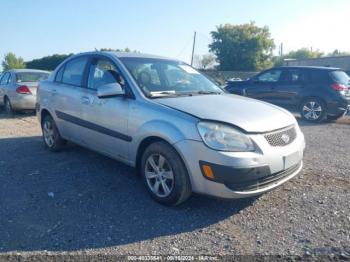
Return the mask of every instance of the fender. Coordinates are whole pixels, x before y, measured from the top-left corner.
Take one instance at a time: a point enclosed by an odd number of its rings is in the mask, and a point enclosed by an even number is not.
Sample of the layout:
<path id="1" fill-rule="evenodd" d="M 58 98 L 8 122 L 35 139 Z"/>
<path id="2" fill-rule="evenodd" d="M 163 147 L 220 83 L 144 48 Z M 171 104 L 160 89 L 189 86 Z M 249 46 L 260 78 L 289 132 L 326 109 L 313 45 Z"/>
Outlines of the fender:
<path id="1" fill-rule="evenodd" d="M 155 120 L 148 122 L 143 125 L 136 131 L 129 149 L 129 158 L 131 162 L 135 162 L 139 146 L 143 140 L 149 137 L 157 137 L 164 140 L 172 145 L 182 140 L 187 139 L 185 135 L 176 126 L 169 122 L 164 120 Z M 197 135 L 198 139 L 200 139 L 198 133 Z M 194 128 L 195 131 L 195 127 Z"/>

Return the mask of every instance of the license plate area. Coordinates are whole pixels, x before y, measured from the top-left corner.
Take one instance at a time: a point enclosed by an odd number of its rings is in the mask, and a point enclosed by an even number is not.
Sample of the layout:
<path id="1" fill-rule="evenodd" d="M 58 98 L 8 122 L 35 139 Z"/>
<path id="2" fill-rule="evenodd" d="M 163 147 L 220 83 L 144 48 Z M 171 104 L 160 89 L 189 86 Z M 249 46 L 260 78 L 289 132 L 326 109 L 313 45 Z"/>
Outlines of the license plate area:
<path id="1" fill-rule="evenodd" d="M 284 156 L 283 159 L 284 165 L 284 169 L 287 169 L 293 166 L 298 164 L 300 161 L 300 159 L 299 152 L 294 152 L 296 153 L 293 153 L 287 156 Z"/>

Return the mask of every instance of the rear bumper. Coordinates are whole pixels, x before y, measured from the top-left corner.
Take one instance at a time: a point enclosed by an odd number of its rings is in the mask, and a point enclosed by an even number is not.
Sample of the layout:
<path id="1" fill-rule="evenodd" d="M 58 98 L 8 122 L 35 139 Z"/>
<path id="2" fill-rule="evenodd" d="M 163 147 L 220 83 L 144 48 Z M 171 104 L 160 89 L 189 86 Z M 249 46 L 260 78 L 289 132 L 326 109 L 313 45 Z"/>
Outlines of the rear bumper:
<path id="1" fill-rule="evenodd" d="M 12 98 L 10 98 L 13 109 L 18 110 L 34 110 L 36 106 L 36 96 L 32 95 L 28 95 L 26 94 L 20 95 L 21 94 L 17 95 Z"/>

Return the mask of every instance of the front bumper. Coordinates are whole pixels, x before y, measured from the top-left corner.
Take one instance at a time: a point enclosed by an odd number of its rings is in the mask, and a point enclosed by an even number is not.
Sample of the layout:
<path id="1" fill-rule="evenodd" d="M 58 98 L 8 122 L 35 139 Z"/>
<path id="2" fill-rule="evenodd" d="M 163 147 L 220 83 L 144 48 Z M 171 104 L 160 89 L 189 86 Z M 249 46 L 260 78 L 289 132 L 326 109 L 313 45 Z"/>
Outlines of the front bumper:
<path id="1" fill-rule="evenodd" d="M 262 134 L 250 135 L 251 139 L 258 145 L 259 149 L 257 152 L 222 152 L 213 150 L 204 145 L 202 141 L 184 140 L 176 143 L 175 146 L 180 154 L 181 154 L 189 173 L 193 192 L 206 194 L 222 198 L 238 198 L 249 197 L 262 194 L 279 186 L 298 174 L 301 170 L 303 165 L 302 160 L 305 146 L 304 137 L 299 128 L 297 128 L 297 137 L 292 143 L 282 147 L 272 147 Z M 206 177 L 203 168 L 204 165 L 210 166 L 213 173 L 213 178 Z M 293 161 L 286 163 L 287 156 L 293 156 Z"/>

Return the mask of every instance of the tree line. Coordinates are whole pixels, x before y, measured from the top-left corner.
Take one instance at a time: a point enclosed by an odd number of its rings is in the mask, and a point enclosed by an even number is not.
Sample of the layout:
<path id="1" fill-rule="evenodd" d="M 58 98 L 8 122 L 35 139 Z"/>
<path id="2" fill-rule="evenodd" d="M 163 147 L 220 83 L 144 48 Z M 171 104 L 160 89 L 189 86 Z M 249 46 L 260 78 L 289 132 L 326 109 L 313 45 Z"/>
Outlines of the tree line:
<path id="1" fill-rule="evenodd" d="M 216 30 L 211 32 L 212 42 L 209 46 L 209 53 L 195 56 L 194 62 L 194 66 L 200 69 L 215 69 L 221 71 L 258 71 L 275 66 L 279 66 L 283 64 L 284 59 L 300 59 L 315 58 L 327 56 L 333 56 L 350 55 L 350 52 L 343 52 L 339 50 L 335 50 L 331 53 L 327 54 L 318 50 L 312 50 L 308 48 L 303 48 L 278 56 L 274 56 L 273 52 L 276 46 L 268 27 L 259 27 L 253 22 L 238 25 L 228 24 L 217 26 Z M 39 69 L 51 71 L 55 69 L 62 61 L 74 54 L 56 54 L 25 62 L 21 57 L 17 57 L 14 53 L 9 53 L 5 55 L 2 65 L 4 70 L 15 68 L 24 68 Z M 120 49 L 101 48 L 100 51 L 113 51 L 136 52 L 129 49 L 130 48 Z"/>

